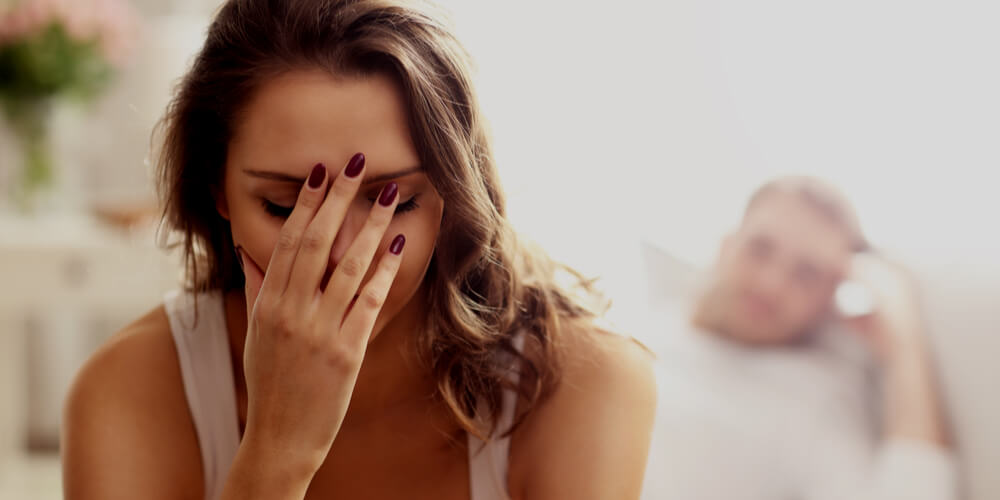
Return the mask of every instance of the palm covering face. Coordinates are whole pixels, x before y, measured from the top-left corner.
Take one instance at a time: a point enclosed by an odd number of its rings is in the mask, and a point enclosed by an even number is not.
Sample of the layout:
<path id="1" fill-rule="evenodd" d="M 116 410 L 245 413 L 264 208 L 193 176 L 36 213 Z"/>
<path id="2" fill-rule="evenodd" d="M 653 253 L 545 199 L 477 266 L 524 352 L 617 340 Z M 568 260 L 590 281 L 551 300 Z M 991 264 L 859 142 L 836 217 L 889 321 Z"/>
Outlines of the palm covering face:
<path id="1" fill-rule="evenodd" d="M 245 273 L 248 325 L 244 355 L 244 365 L 248 396 L 247 435 L 281 456 L 306 455 L 317 468 L 333 443 L 346 412 L 373 327 L 400 265 L 404 236 L 398 235 L 377 262 L 369 280 L 362 284 L 398 202 L 395 183 L 385 185 L 365 224 L 323 286 L 332 244 L 359 189 L 364 157 L 358 153 L 332 182 L 323 165 L 317 165 L 301 190 L 296 205 L 281 230 L 266 272 L 241 249 L 237 249 Z"/>

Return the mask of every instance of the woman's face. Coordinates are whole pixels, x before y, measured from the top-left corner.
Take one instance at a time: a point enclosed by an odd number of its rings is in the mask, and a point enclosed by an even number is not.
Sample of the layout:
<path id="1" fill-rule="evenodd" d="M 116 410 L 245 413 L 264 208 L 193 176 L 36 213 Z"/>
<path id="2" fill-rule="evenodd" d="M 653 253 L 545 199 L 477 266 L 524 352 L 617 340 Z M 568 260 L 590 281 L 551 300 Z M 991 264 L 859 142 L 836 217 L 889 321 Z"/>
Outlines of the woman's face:
<path id="1" fill-rule="evenodd" d="M 332 246 L 327 273 L 334 269 L 363 225 L 380 190 L 390 181 L 399 185 L 399 205 L 362 286 L 369 279 L 377 261 L 397 234 L 405 234 L 406 242 L 402 263 L 372 333 L 373 338 L 408 303 L 420 286 L 433 253 L 443 211 L 443 201 L 423 171 L 409 131 L 404 100 L 391 78 L 383 76 L 336 79 L 325 72 L 289 72 L 264 83 L 243 109 L 228 148 L 222 196 L 218 196 L 217 209 L 231 224 L 233 239 L 260 268 L 266 270 L 280 230 L 313 166 L 323 162 L 333 179 L 356 152 L 366 156 L 362 185 Z"/>

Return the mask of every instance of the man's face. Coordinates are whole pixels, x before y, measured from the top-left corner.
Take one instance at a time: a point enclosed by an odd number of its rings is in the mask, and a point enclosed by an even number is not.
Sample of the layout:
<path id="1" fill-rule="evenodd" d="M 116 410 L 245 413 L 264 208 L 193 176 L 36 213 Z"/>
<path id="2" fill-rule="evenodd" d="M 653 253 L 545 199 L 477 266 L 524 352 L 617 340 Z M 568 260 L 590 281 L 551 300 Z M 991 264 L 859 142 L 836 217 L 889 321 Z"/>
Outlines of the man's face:
<path id="1" fill-rule="evenodd" d="M 741 227 L 724 242 L 715 273 L 713 286 L 707 296 L 712 322 L 723 334 L 748 343 L 769 344 L 793 341 L 815 326 L 827 316 L 834 291 L 844 275 L 851 257 L 850 240 L 847 232 L 797 195 L 779 192 L 764 197 L 748 212 Z"/>

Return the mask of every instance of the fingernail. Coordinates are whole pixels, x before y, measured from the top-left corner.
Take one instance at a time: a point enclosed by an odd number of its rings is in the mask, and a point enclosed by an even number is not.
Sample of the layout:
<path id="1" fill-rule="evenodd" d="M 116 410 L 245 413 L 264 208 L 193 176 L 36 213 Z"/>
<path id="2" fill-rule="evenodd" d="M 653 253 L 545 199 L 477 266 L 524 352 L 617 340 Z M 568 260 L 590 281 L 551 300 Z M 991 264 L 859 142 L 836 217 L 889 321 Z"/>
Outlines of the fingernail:
<path id="1" fill-rule="evenodd" d="M 397 195 L 398 191 L 398 187 L 397 183 L 393 182 L 389 182 L 383 189 L 379 198 L 379 203 L 383 206 L 389 206 L 395 199 Z"/>
<path id="2" fill-rule="evenodd" d="M 308 186 L 313 189 L 317 189 L 321 186 L 326 176 L 326 167 L 321 163 L 317 163 L 313 168 L 308 178 Z"/>
<path id="3" fill-rule="evenodd" d="M 361 172 L 365 164 L 365 158 L 364 154 L 359 152 L 354 155 L 344 169 L 344 174 L 348 177 L 352 178 L 358 176 Z"/>
<path id="4" fill-rule="evenodd" d="M 237 258 L 242 270 L 245 272 L 245 267 L 243 254 L 243 250 L 241 246 L 236 246 L 235 251 Z"/>
<path id="5" fill-rule="evenodd" d="M 390 252 L 395 255 L 399 255 L 401 252 L 405 243 L 405 238 L 402 234 L 398 234 L 393 240 L 389 247 Z"/>

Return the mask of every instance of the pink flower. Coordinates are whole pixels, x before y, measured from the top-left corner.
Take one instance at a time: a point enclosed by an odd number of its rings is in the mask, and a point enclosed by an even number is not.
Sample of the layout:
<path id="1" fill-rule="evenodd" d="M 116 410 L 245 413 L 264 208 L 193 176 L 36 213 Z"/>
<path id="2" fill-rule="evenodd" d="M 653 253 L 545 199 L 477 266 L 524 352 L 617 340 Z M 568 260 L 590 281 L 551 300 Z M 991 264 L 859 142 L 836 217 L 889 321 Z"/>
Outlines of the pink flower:
<path id="1" fill-rule="evenodd" d="M 60 23 L 73 39 L 83 42 L 97 40 L 102 53 L 111 64 L 121 65 L 132 52 L 138 32 L 139 16 L 126 0 L 14 0 L 15 4 L 4 11 L 0 11 L 0 45 L 30 36 L 54 23 Z"/>

